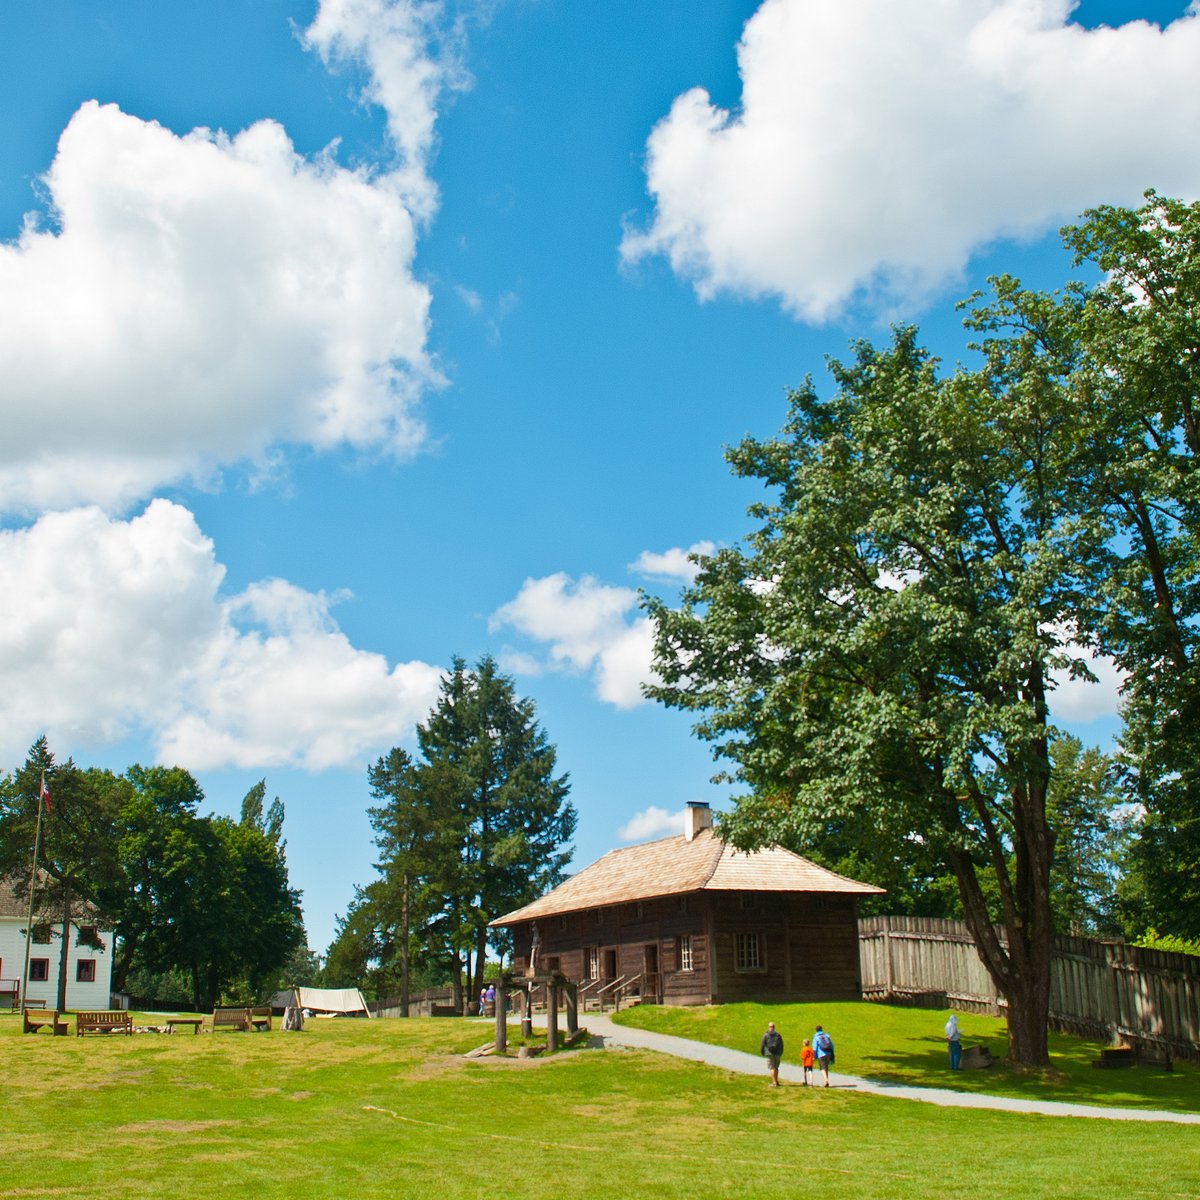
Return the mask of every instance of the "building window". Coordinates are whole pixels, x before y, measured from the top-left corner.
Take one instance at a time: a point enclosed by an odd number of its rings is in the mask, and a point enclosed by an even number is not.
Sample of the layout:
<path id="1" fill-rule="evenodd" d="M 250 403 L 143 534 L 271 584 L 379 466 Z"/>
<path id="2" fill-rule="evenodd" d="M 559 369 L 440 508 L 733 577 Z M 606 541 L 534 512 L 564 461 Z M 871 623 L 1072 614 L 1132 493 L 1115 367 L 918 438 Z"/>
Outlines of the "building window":
<path id="1" fill-rule="evenodd" d="M 47 923 L 38 923 L 33 926 L 33 935 L 32 939 L 34 944 L 49 944 L 51 940 L 51 926 Z"/>
<path id="2" fill-rule="evenodd" d="M 740 972 L 749 972 L 762 970 L 763 966 L 760 941 L 760 937 L 757 932 L 735 933 L 735 969 Z"/>
<path id="3" fill-rule="evenodd" d="M 597 908 L 595 911 L 595 924 L 598 926 L 604 924 L 604 912 L 603 908 Z"/>
<path id="4" fill-rule="evenodd" d="M 97 925 L 83 925 L 78 927 L 77 945 L 85 946 L 99 950 L 103 949 L 103 943 L 100 938 Z"/>
<path id="5" fill-rule="evenodd" d="M 741 909 L 746 910 L 753 909 L 759 906 L 757 896 L 754 892 L 744 892 L 740 894 L 740 905 Z"/>
<path id="6" fill-rule="evenodd" d="M 645 916 L 645 904 L 639 901 L 634 904 L 635 914 L 635 918 L 638 920 L 643 920 Z"/>
<path id="7" fill-rule="evenodd" d="M 678 911 L 683 914 L 689 913 L 689 899 L 686 894 L 680 896 L 678 899 Z"/>
<path id="8" fill-rule="evenodd" d="M 49 959 L 45 958 L 31 958 L 29 962 L 29 980 L 32 982 L 43 982 L 48 981 L 49 975 L 48 971 L 49 965 Z"/>
<path id="9" fill-rule="evenodd" d="M 566 931 L 567 927 L 567 917 L 564 915 L 558 917 L 558 927 L 560 931 Z"/>
<path id="10" fill-rule="evenodd" d="M 94 959 L 79 959 L 76 965 L 76 976 L 77 982 L 95 982 L 96 976 L 96 964 Z"/>
<path id="11" fill-rule="evenodd" d="M 683 971 L 693 971 L 694 965 L 692 939 L 691 935 L 683 935 L 678 938 L 677 954 L 678 970 Z"/>
<path id="12" fill-rule="evenodd" d="M 599 978 L 599 948 L 595 946 L 591 946 L 586 949 L 585 971 L 587 979 L 594 980 Z"/>

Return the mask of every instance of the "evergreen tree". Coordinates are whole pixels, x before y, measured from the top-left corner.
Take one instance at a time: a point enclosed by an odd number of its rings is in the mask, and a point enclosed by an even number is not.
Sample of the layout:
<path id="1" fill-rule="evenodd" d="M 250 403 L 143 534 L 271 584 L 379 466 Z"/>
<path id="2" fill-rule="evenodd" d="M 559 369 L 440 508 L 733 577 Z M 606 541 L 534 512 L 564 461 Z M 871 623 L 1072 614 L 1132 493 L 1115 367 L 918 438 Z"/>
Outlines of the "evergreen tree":
<path id="1" fill-rule="evenodd" d="M 382 803 L 370 810 L 381 854 L 379 885 L 365 890 L 375 907 L 375 935 L 385 924 L 377 919 L 386 912 L 386 926 L 396 932 L 403 981 L 409 956 L 424 952 L 443 957 L 460 1005 L 464 974 L 473 995 L 482 986 L 489 936 L 488 921 L 532 900 L 562 880 L 576 821 L 566 776 L 556 774 L 556 753 L 536 719 L 533 702 L 516 697 L 513 681 L 499 672 L 493 659 L 484 657 L 472 671 L 456 658 L 432 713 L 418 728 L 419 761 L 396 749 L 370 769 L 371 794 Z M 356 909 L 356 918 L 366 917 L 365 906 Z"/>

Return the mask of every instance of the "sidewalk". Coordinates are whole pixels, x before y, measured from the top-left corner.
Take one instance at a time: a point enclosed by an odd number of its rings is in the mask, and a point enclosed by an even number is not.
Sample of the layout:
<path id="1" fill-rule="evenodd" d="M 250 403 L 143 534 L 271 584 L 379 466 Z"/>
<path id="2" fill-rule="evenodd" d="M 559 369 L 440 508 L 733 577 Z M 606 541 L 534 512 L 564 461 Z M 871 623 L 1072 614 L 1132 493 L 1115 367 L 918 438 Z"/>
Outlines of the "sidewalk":
<path id="1" fill-rule="evenodd" d="M 848 1089 L 881 1096 L 906 1099 L 948 1107 L 985 1109 L 1056 1116 L 1200 1125 L 1200 1115 L 1157 1110 L 1106 1107 L 985 1095 L 872 1081 L 831 1071 L 830 1078 L 831 1088 Z M 604 1045 L 652 1050 L 738 1073 L 766 1077 L 765 1062 L 760 1056 L 671 1036 L 616 1025 L 607 1016 L 588 1012 L 580 1021 L 591 1034 L 603 1038 Z M 799 1085 L 804 1081 L 800 1065 L 785 1063 L 780 1066 L 780 1080 Z"/>

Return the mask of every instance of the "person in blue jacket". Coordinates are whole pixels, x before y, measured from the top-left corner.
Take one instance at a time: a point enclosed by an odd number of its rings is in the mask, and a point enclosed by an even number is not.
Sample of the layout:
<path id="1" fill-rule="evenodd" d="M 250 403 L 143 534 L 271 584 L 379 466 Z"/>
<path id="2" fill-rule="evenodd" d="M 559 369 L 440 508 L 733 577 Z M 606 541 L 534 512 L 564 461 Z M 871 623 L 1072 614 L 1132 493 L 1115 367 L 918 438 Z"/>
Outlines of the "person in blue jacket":
<path id="1" fill-rule="evenodd" d="M 813 1049 L 816 1057 L 818 1068 L 823 1072 L 825 1088 L 829 1086 L 829 1070 L 835 1060 L 833 1040 L 821 1025 L 817 1025 L 812 1042 Z"/>

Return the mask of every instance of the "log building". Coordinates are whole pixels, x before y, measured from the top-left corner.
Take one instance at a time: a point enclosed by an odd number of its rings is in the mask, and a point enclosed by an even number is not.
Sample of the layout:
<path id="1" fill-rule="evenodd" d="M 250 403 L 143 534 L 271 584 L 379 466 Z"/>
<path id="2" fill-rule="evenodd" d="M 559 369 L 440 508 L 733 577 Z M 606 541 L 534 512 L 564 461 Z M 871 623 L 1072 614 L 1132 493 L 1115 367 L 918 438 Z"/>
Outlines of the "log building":
<path id="1" fill-rule="evenodd" d="M 559 972 L 580 984 L 580 999 L 635 994 L 645 1001 L 676 1005 L 714 1004 L 741 1001 L 796 1001 L 861 998 L 857 925 L 858 898 L 884 890 L 848 879 L 776 846 L 746 854 L 727 845 L 713 832 L 711 811 L 706 804 L 689 804 L 686 834 L 614 850 L 532 903 L 490 923 L 512 930 L 515 974 Z"/>

